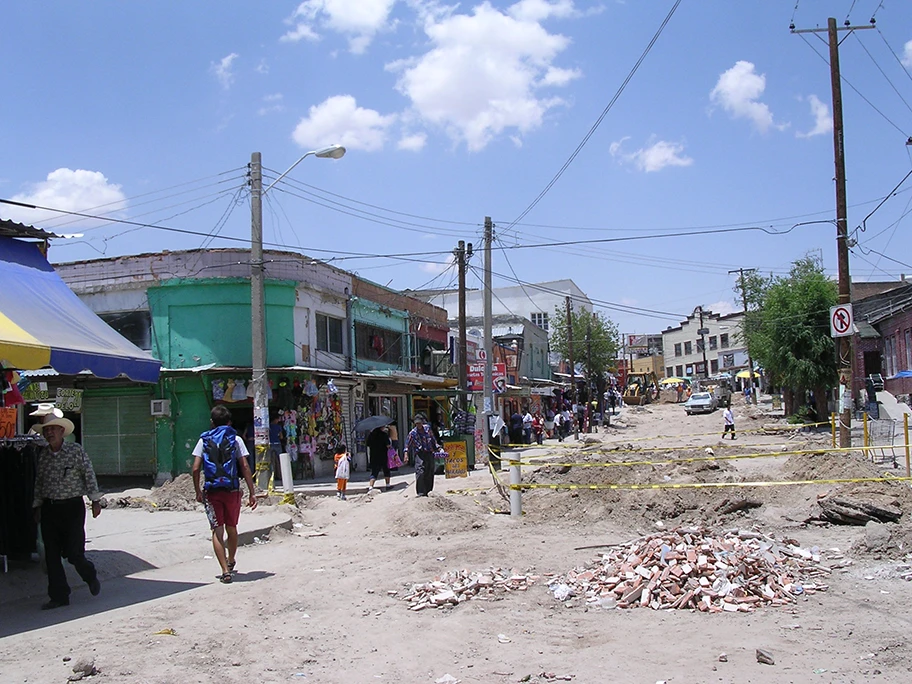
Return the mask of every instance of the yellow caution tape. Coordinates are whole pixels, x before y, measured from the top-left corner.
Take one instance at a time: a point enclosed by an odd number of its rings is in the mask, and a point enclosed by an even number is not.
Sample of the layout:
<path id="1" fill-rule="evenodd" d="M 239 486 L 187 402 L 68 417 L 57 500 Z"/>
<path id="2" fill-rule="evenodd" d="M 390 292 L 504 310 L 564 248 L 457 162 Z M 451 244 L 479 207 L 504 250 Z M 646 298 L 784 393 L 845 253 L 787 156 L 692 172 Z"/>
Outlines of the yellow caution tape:
<path id="1" fill-rule="evenodd" d="M 177 636 L 177 632 L 173 629 L 169 628 L 166 628 L 153 633 L 155 635 L 166 635 Z"/>
<path id="2" fill-rule="evenodd" d="M 871 482 L 895 482 L 912 481 L 912 477 L 891 477 L 829 479 L 784 481 L 736 482 L 701 483 L 657 483 L 635 484 L 535 484 L 511 484 L 505 486 L 512 490 L 532 489 L 607 490 L 645 490 L 714 488 L 737 487 L 767 487 L 797 485 L 830 484 L 841 484 Z"/>
<path id="3" fill-rule="evenodd" d="M 841 448 L 790 450 L 746 454 L 724 455 L 714 455 L 653 461 L 594 462 L 576 463 L 558 463 L 539 461 L 529 461 L 507 460 L 508 465 L 526 467 L 542 467 L 546 466 L 561 467 L 615 467 L 657 465 L 671 465 L 681 463 L 726 460 L 748 459 L 786 456 L 791 455 L 839 453 L 889 448 L 896 449 L 905 448 L 901 445 L 893 447 L 864 446 Z M 689 450 L 701 449 L 705 447 L 679 447 L 678 450 Z M 607 453 L 627 453 L 621 450 Z"/>
<path id="4" fill-rule="evenodd" d="M 295 504 L 295 497 L 293 493 L 286 493 L 283 497 L 281 501 L 282 504 Z"/>

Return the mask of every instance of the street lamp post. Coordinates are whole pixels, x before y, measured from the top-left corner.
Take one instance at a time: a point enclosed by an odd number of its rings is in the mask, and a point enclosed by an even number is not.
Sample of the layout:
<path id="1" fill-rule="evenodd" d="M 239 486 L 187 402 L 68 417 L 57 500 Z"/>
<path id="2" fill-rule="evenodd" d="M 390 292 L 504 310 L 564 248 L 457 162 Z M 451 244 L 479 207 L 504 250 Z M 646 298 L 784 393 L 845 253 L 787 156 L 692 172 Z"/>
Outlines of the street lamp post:
<path id="1" fill-rule="evenodd" d="M 251 320 L 252 342 L 252 378 L 254 407 L 253 412 L 257 486 L 261 489 L 267 490 L 271 472 L 271 463 L 268 457 L 269 441 L 269 427 L 266 346 L 265 295 L 265 278 L 263 256 L 262 217 L 262 197 L 302 161 L 312 155 L 321 158 L 340 159 L 345 153 L 345 148 L 340 145 L 334 145 L 329 147 L 311 151 L 303 155 L 264 190 L 262 188 L 262 170 L 261 153 L 252 153 L 250 167 L 251 209 Z"/>

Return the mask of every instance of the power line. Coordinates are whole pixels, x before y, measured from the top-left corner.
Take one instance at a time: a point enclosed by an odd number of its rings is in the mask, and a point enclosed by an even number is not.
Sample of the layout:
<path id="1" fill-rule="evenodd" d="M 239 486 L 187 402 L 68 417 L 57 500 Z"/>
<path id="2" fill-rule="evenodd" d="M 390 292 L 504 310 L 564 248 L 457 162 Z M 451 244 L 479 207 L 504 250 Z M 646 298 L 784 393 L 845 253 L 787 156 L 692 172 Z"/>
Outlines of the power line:
<path id="1" fill-rule="evenodd" d="M 512 227 L 517 222 L 521 220 L 541 201 L 562 176 L 582 150 L 626 88 L 659 38 L 680 4 L 681 0 L 675 0 L 674 4 L 643 52 L 616 92 L 595 122 L 570 156 L 564 163 L 557 173 L 539 194 L 519 215 L 508 227 Z"/>

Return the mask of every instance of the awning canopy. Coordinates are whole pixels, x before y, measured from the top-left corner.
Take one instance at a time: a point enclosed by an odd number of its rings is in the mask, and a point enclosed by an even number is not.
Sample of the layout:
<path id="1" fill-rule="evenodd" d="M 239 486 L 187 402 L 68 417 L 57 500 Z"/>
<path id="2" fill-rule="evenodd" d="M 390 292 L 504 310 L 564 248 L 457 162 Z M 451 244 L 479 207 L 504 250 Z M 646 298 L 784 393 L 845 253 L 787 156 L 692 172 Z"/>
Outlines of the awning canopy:
<path id="1" fill-rule="evenodd" d="M 60 374 L 74 375 L 86 370 L 100 378 L 113 378 L 122 375 L 134 381 L 154 382 L 158 380 L 161 363 L 123 337 L 103 321 L 77 297 L 61 279 L 35 244 L 0 236 L 0 359 L 6 367 L 29 371 L 50 366 Z"/>

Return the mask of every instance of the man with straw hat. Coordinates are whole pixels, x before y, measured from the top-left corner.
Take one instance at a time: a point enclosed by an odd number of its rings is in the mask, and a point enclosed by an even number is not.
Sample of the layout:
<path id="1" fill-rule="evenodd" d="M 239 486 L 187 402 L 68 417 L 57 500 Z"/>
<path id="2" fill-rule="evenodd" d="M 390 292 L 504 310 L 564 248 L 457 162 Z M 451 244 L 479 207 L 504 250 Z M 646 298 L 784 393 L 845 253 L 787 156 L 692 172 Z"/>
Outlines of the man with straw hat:
<path id="1" fill-rule="evenodd" d="M 32 431 L 43 435 L 48 444 L 39 450 L 33 507 L 36 523 L 40 524 L 45 550 L 48 573 L 48 594 L 50 600 L 40 607 L 45 610 L 69 605 L 70 591 L 62 561 L 63 556 L 74 566 L 80 576 L 87 584 L 92 595 L 98 595 L 101 589 L 95 566 L 85 557 L 85 523 L 86 511 L 83 495 L 91 500 L 93 518 L 101 513 L 101 496 L 92 464 L 82 446 L 74 442 L 65 442 L 64 437 L 73 433 L 74 423 L 63 416 L 63 412 L 51 404 L 42 404 L 30 415 L 39 416 L 39 423 L 32 427 Z"/>

